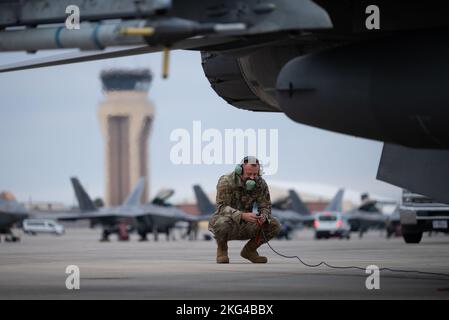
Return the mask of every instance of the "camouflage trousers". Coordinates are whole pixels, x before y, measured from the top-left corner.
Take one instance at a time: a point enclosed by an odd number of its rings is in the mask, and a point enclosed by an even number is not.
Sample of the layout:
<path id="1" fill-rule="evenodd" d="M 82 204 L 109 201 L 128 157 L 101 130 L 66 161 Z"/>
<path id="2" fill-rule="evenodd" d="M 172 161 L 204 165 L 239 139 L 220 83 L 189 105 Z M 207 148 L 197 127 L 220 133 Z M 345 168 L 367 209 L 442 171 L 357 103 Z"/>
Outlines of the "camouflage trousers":
<path id="1" fill-rule="evenodd" d="M 234 221 L 231 217 L 224 216 L 220 216 L 215 219 L 212 219 L 209 224 L 209 230 L 214 234 L 215 238 L 219 241 L 242 240 L 246 240 L 255 238 L 259 232 L 261 228 L 258 223 L 243 221 L 239 224 Z M 272 218 L 269 224 L 265 223 L 262 227 L 266 238 L 269 240 L 271 239 L 279 233 L 281 228 L 279 223 L 276 219 Z"/>

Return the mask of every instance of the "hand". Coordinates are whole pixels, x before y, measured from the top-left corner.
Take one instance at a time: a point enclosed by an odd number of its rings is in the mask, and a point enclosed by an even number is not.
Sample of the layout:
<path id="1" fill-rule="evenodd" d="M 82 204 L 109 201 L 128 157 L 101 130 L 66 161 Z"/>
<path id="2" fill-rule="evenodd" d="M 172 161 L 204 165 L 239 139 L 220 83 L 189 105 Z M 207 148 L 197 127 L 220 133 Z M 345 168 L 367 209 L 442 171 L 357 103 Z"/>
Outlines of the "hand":
<path id="1" fill-rule="evenodd" d="M 243 214 L 242 212 L 241 218 L 245 221 L 249 222 L 258 223 L 259 219 L 259 217 L 255 214 L 251 212 L 244 212 Z"/>
<path id="2" fill-rule="evenodd" d="M 257 216 L 258 220 L 257 218 L 257 223 L 261 226 L 265 223 L 266 219 L 265 221 L 265 216 L 263 215 Z"/>

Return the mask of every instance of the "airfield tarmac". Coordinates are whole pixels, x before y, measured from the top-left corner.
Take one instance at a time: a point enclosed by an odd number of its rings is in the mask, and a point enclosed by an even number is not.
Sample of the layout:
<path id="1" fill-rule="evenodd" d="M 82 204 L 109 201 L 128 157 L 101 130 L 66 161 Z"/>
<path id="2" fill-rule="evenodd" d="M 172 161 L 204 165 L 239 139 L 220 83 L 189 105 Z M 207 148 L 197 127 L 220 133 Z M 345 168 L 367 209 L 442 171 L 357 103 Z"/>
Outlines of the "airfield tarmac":
<path id="1" fill-rule="evenodd" d="M 0 243 L 0 299 L 221 299 L 449 299 L 449 277 L 396 273 L 385 271 L 380 272 L 380 290 L 367 290 L 365 284 L 368 274 L 358 270 L 336 270 L 325 267 L 309 268 L 302 265 L 295 259 L 287 259 L 277 256 L 265 244 L 258 252 L 269 257 L 269 263 L 260 265 L 252 264 L 238 255 L 245 242 L 233 241 L 229 245 L 231 264 L 215 264 L 215 243 L 211 241 L 190 241 L 186 240 L 168 241 L 161 234 L 159 241 L 138 242 L 135 234 L 129 242 L 118 242 L 114 236 L 109 243 L 98 242 L 100 230 L 69 228 L 64 236 L 41 235 L 35 236 L 22 235 L 21 243 Z M 293 241 L 278 240 L 270 242 L 274 248 L 288 255 L 300 255 L 307 263 L 317 263 L 323 259 L 334 265 L 354 265 L 365 267 L 372 264 L 382 267 L 413 269 L 429 272 L 449 273 L 449 237 L 439 233 L 429 238 L 426 234 L 419 245 L 406 245 L 401 238 L 386 239 L 377 231 L 371 231 L 361 240 L 353 233 L 351 240 L 313 240 L 313 232 L 305 230 L 296 233 Z M 68 265 L 77 265 L 80 270 L 80 290 L 68 290 L 65 285 L 66 277 L 65 270 Z"/>

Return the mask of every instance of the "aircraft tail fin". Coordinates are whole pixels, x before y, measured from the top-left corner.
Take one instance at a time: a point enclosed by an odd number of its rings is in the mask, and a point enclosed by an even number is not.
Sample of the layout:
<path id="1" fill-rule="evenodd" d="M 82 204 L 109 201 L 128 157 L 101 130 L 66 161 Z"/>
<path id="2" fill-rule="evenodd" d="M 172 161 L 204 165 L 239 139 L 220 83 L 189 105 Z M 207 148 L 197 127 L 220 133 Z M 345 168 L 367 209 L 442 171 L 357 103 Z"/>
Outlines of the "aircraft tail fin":
<path id="1" fill-rule="evenodd" d="M 141 197 L 144 190 L 145 184 L 145 179 L 144 177 L 140 177 L 137 182 L 134 188 L 129 194 L 125 200 L 122 205 L 125 206 L 134 206 L 139 205 L 141 201 Z"/>
<path id="2" fill-rule="evenodd" d="M 97 210 L 97 209 L 94 204 L 90 197 L 76 177 L 72 177 L 71 180 L 74 191 L 81 211 L 88 211 Z"/>
<path id="3" fill-rule="evenodd" d="M 310 211 L 300 198 L 296 191 L 295 191 L 291 189 L 289 191 L 289 196 L 291 200 L 292 206 L 293 211 L 294 211 L 302 215 L 310 215 L 311 213 Z"/>
<path id="4" fill-rule="evenodd" d="M 342 210 L 342 206 L 344 191 L 344 189 L 339 189 L 334 197 L 325 209 L 327 211 L 334 211 L 341 212 Z"/>
<path id="5" fill-rule="evenodd" d="M 215 209 L 215 207 L 212 203 L 209 198 L 204 192 L 202 188 L 198 185 L 194 185 L 193 187 L 194 191 L 197 201 L 198 206 L 200 210 L 200 215 L 210 215 L 214 213 Z"/>

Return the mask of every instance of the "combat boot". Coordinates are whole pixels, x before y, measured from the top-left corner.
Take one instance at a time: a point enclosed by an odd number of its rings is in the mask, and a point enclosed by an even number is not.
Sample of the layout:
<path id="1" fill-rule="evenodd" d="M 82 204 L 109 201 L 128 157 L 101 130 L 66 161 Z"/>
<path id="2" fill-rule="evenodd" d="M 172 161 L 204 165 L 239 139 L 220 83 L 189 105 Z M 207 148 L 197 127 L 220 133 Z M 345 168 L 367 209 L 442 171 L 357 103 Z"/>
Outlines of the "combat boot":
<path id="1" fill-rule="evenodd" d="M 217 241 L 217 257 L 216 259 L 217 263 L 229 263 L 228 250 L 228 246 L 226 241 Z"/>
<path id="2" fill-rule="evenodd" d="M 257 244 L 255 239 L 253 238 L 244 246 L 240 254 L 243 258 L 247 259 L 254 263 L 265 263 L 267 262 L 267 258 L 263 256 L 260 256 L 256 250 L 260 245 Z"/>

